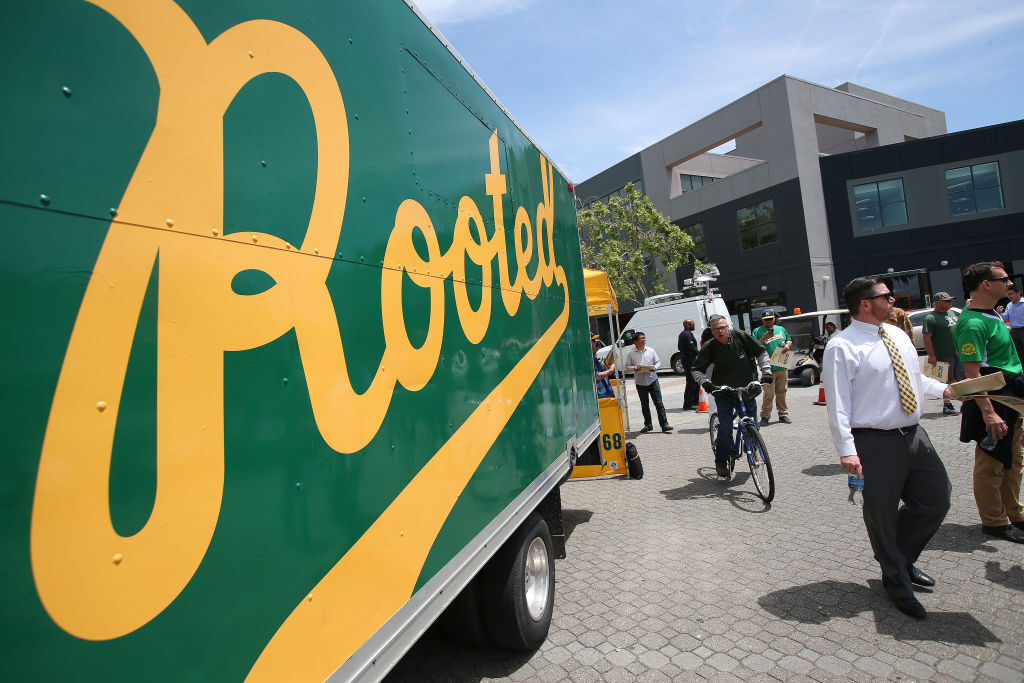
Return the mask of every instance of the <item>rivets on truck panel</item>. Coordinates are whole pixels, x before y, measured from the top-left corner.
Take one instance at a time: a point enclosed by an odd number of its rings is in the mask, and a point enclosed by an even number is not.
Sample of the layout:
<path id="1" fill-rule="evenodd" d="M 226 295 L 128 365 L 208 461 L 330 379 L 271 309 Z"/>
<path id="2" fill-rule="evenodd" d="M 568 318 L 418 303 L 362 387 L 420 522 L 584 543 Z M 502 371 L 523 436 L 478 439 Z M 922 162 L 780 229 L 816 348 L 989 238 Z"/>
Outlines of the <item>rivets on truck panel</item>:
<path id="1" fill-rule="evenodd" d="M 40 202 L 44 205 L 49 205 L 51 201 L 51 199 L 49 195 L 44 194 L 40 194 L 39 198 Z"/>
<path id="2" fill-rule="evenodd" d="M 215 236 L 216 236 L 220 233 L 219 232 L 218 228 L 215 227 L 211 229 L 212 234 Z"/>
<path id="3" fill-rule="evenodd" d="M 167 218 L 165 222 L 168 227 L 173 227 L 174 223 L 173 219 L 169 218 Z"/>
<path id="4" fill-rule="evenodd" d="M 302 484 L 301 482 L 297 482 L 295 485 L 296 491 L 301 490 Z"/>
<path id="5" fill-rule="evenodd" d="M 314 250 L 314 254 L 319 254 L 319 249 L 318 247 L 314 247 L 313 252 Z"/>
<path id="6" fill-rule="evenodd" d="M 251 237 L 253 243 L 257 243 L 258 242 L 258 238 L 257 235 L 253 235 L 252 238 Z"/>
<path id="7" fill-rule="evenodd" d="M 114 207 L 109 208 L 109 212 L 112 217 L 116 217 L 118 214 L 118 209 Z"/>
<path id="8" fill-rule="evenodd" d="M 254 58 L 254 53 L 253 51 L 249 51 L 248 54 L 249 58 L 252 59 Z"/>
<path id="9" fill-rule="evenodd" d="M 102 412 L 106 409 L 107 405 L 105 401 L 99 401 L 96 405 L 96 409 L 100 412 Z"/>
<path id="10" fill-rule="evenodd" d="M 71 97 L 72 96 L 72 92 L 70 88 L 66 86 L 65 85 L 62 89 L 63 94 L 67 97 Z"/>
<path id="11" fill-rule="evenodd" d="M 120 553 L 115 553 L 112 558 L 112 561 L 114 565 L 119 565 L 122 561 L 124 556 Z"/>
<path id="12" fill-rule="evenodd" d="M 284 378 L 282 378 L 282 383 L 283 385 L 287 385 L 288 383 L 288 378 L 286 377 Z"/>

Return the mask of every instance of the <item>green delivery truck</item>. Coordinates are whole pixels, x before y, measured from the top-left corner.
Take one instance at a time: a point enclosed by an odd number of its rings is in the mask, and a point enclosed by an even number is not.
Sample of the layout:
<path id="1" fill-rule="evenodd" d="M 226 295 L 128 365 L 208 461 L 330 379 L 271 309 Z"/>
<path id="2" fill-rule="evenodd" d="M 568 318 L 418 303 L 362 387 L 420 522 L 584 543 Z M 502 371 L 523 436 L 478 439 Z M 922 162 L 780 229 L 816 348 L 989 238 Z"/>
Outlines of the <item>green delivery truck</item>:
<path id="1" fill-rule="evenodd" d="M 0 647 L 5 681 L 312 681 L 380 678 L 439 615 L 505 648 L 535 649 L 546 636 L 551 617 L 560 516 L 559 485 L 599 431 L 573 188 L 413 5 L 393 0 L 44 0 L 10 0 L 0 8 L 0 155 L 2 350 L 3 475 L 0 479 Z"/>

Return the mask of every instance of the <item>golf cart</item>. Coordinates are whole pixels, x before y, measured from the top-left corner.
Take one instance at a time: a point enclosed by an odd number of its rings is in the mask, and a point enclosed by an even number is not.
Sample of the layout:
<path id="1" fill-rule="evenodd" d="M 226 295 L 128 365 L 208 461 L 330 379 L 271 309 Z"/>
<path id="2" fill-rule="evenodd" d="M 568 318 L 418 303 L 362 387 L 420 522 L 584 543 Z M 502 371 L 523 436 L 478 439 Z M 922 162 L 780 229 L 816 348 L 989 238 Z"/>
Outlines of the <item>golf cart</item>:
<path id="1" fill-rule="evenodd" d="M 797 359 L 796 365 L 788 371 L 790 379 L 799 379 L 802 386 L 808 387 L 817 383 L 820 376 L 822 359 L 826 343 L 825 322 L 831 322 L 836 325 L 837 331 L 849 324 L 850 316 L 848 309 L 833 309 L 803 313 L 779 318 L 778 323 L 788 331 L 793 340 L 792 349 Z"/>

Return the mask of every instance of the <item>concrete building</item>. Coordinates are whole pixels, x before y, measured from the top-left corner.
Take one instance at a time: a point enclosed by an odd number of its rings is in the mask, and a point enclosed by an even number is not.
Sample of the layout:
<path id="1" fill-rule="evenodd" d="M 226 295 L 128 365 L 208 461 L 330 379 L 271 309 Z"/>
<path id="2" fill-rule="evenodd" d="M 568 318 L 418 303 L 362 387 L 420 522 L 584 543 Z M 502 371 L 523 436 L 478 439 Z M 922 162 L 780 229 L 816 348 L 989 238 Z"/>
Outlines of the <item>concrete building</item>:
<path id="1" fill-rule="evenodd" d="M 819 157 L 867 149 L 945 134 L 945 115 L 939 111 L 850 83 L 831 88 L 784 75 L 576 186 L 577 197 L 583 205 L 608 198 L 631 182 L 650 197 L 656 207 L 695 238 L 698 256 L 716 264 L 722 273 L 717 283 L 739 327 L 749 330 L 757 322 L 758 310 L 768 305 L 810 310 L 837 306 L 835 259 L 829 236 Z M 670 287 L 689 275 L 686 267 L 669 276 Z M 722 155 L 710 152 L 734 140 L 736 149 Z"/>
<path id="2" fill-rule="evenodd" d="M 911 309 L 931 306 L 930 294 L 943 290 L 955 296 L 954 306 L 963 307 L 967 295 L 962 288 L 961 269 L 972 263 L 991 260 L 1004 261 L 1020 286 L 1024 264 L 1024 120 L 915 141 L 823 157 L 820 164 L 836 281 L 841 284 L 859 275 L 892 273 L 892 287 L 900 305 Z"/>

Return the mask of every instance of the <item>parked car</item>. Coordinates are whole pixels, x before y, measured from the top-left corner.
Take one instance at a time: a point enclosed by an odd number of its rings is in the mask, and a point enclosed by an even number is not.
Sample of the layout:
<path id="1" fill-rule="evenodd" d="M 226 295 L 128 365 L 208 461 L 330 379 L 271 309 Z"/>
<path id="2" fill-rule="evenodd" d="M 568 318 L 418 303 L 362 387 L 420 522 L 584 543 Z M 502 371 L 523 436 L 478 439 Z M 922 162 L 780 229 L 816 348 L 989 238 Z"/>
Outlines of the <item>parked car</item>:
<path id="1" fill-rule="evenodd" d="M 926 308 L 907 312 L 913 328 L 913 341 L 920 354 L 924 354 L 925 350 L 922 332 L 922 327 L 925 317 L 935 308 Z M 951 307 L 946 315 L 955 323 L 962 309 Z"/>

